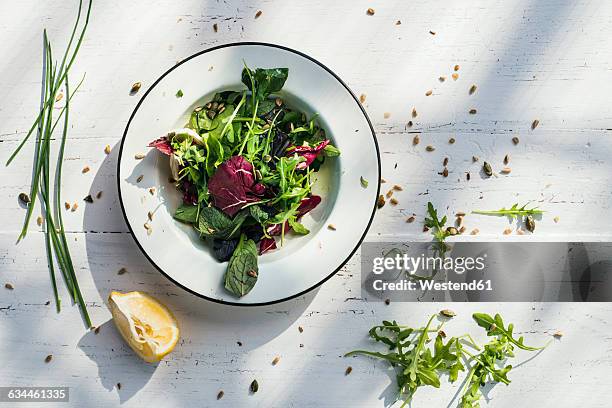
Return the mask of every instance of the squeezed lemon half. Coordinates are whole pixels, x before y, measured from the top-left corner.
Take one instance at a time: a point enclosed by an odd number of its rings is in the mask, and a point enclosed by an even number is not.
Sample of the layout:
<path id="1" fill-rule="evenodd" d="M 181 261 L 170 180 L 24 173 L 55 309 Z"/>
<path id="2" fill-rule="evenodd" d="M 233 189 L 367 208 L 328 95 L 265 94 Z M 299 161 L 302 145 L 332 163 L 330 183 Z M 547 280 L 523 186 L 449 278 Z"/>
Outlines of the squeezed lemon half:
<path id="1" fill-rule="evenodd" d="M 178 323 L 168 308 L 146 293 L 136 291 L 125 293 L 113 291 L 109 296 L 109 305 L 115 324 L 122 336 L 137 355 L 147 362 L 157 362 L 173 350 L 179 338 L 179 332 Z"/>

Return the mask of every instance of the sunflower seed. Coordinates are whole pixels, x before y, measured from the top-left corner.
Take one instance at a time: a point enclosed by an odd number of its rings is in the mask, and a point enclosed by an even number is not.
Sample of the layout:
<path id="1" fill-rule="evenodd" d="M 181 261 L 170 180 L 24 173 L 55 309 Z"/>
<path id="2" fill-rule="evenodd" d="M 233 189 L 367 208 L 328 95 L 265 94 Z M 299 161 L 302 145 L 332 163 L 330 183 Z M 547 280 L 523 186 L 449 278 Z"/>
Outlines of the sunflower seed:
<path id="1" fill-rule="evenodd" d="M 130 92 L 131 95 L 136 94 L 140 89 L 142 84 L 140 83 L 142 82 L 137 82 L 132 85 Z"/>
<path id="2" fill-rule="evenodd" d="M 508 235 L 512 233 L 512 229 L 510 228 L 506 228 L 503 232 L 504 235 Z"/>
<path id="3" fill-rule="evenodd" d="M 14 288 L 14 286 L 10 283 L 5 283 L 5 285 L 4 285 L 6 289 L 11 290 L 15 289 Z"/>
<path id="4" fill-rule="evenodd" d="M 420 143 L 420 139 L 419 135 L 415 135 L 413 138 L 413 145 L 418 145 Z"/>
<path id="5" fill-rule="evenodd" d="M 272 365 L 275 365 L 273 366 L 277 365 L 280 360 L 280 358 L 281 357 L 277 356 L 272 360 Z"/>
<path id="6" fill-rule="evenodd" d="M 134 157 L 136 160 L 140 160 L 144 159 L 145 155 L 141 153 L 136 153 Z"/>
<path id="7" fill-rule="evenodd" d="M 84 174 L 90 171 L 90 167 L 89 166 L 85 166 L 82 170 L 83 175 Z"/>
<path id="8" fill-rule="evenodd" d="M 372 8 L 368 8 L 367 10 L 367 14 L 371 16 L 375 14 L 375 10 Z"/>
<path id="9" fill-rule="evenodd" d="M 531 215 L 527 215 L 525 219 L 525 225 L 528 231 L 532 232 L 532 234 L 535 230 L 535 222 L 532 216 Z"/>
<path id="10" fill-rule="evenodd" d="M 514 144 L 515 145 L 519 144 L 519 139 L 518 137 L 514 137 L 513 136 L 512 141 Z"/>
<path id="11" fill-rule="evenodd" d="M 348 366 L 345 371 L 345 375 L 349 375 L 352 371 L 352 367 L 350 366 Z"/>
<path id="12" fill-rule="evenodd" d="M 431 152 L 433 152 L 435 149 L 435 147 L 431 145 L 427 145 L 429 146 L 426 146 L 426 151 Z"/>
<path id="13" fill-rule="evenodd" d="M 334 231 L 336 231 L 337 228 L 336 227 L 334 224 L 328 224 L 328 229 Z"/>
<path id="14" fill-rule="evenodd" d="M 78 203 L 76 202 L 72 204 L 71 210 L 72 212 L 76 211 L 78 207 Z"/>
<path id="15" fill-rule="evenodd" d="M 393 190 L 398 191 L 403 191 L 403 188 L 399 185 L 396 184 L 393 186 Z"/>
<path id="16" fill-rule="evenodd" d="M 51 354 L 49 356 L 48 354 L 45 358 L 44 362 L 46 363 L 50 363 L 52 361 L 53 357 Z"/>
<path id="17" fill-rule="evenodd" d="M 473 109 L 470 109 L 468 113 L 473 115 L 477 113 L 477 110 L 475 108 L 471 108 Z"/>
<path id="18" fill-rule="evenodd" d="M 253 380 L 251 384 L 250 385 L 250 390 L 252 393 L 256 393 L 259 389 L 259 385 L 257 381 L 258 380 Z"/>
<path id="19" fill-rule="evenodd" d="M 395 205 L 399 204 L 399 201 L 395 198 L 394 197 L 390 199 L 390 204 L 395 206 Z"/>
<path id="20" fill-rule="evenodd" d="M 361 104 L 362 102 L 362 104 L 365 103 L 366 99 L 366 95 L 365 94 L 361 94 L 359 98 Z"/>
<path id="21" fill-rule="evenodd" d="M 479 233 L 479 229 L 476 228 L 474 229 L 469 233 L 472 235 L 477 235 Z"/>
<path id="22" fill-rule="evenodd" d="M 413 223 L 415 221 L 416 217 L 415 216 L 411 216 L 407 218 L 406 221 L 408 223 Z"/>
<path id="23" fill-rule="evenodd" d="M 471 95 L 475 93 L 477 89 L 477 87 L 474 83 L 470 88 L 469 91 L 469 95 Z"/>
<path id="24" fill-rule="evenodd" d="M 503 161 L 504 165 L 507 165 L 509 163 L 510 157 L 508 154 L 506 154 Z"/>
<path id="25" fill-rule="evenodd" d="M 107 144 L 104 149 L 105 154 L 110 154 L 111 152 L 111 146 Z"/>
<path id="26" fill-rule="evenodd" d="M 456 81 L 458 79 L 459 75 L 456 73 L 454 73 L 451 75 L 453 80 Z"/>
<path id="27" fill-rule="evenodd" d="M 511 168 L 507 167 L 505 167 L 499 171 L 503 174 L 510 174 L 511 172 Z"/>
<path id="28" fill-rule="evenodd" d="M 221 389 L 218 393 L 216 398 L 218 399 L 216 400 L 220 400 L 222 397 L 223 399 L 224 393 L 223 389 L 222 391 Z"/>
<path id="29" fill-rule="evenodd" d="M 425 96 L 431 96 L 432 94 L 432 90 L 429 90 L 425 92 Z"/>
<path id="30" fill-rule="evenodd" d="M 483 165 L 483 170 L 486 175 L 490 177 L 493 173 L 491 165 L 485 161 Z"/>
<path id="31" fill-rule="evenodd" d="M 255 19 L 259 18 L 262 14 L 263 12 L 260 10 L 258 10 L 255 15 Z"/>
<path id="32" fill-rule="evenodd" d="M 412 118 L 416 118 L 418 114 L 416 109 L 417 108 L 413 107 L 411 115 L 412 115 Z"/>
<path id="33" fill-rule="evenodd" d="M 539 125 L 539 121 L 540 120 L 536 119 L 532 122 L 531 127 L 531 129 L 533 130 Z"/>
<path id="34" fill-rule="evenodd" d="M 460 68 L 460 66 L 459 65 L 455 65 L 454 67 L 454 71 L 458 71 Z"/>
<path id="35" fill-rule="evenodd" d="M 379 195 L 377 202 L 377 207 L 378 209 L 382 208 L 385 204 L 386 203 L 384 195 Z"/>

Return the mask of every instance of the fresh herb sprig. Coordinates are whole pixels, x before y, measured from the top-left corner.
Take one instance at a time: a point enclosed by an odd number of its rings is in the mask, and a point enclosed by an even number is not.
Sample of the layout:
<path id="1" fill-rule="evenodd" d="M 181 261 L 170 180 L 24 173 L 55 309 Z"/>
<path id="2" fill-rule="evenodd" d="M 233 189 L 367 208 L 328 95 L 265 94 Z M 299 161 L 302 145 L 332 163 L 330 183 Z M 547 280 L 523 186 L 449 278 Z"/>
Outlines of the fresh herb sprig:
<path id="1" fill-rule="evenodd" d="M 356 350 L 349 352 L 344 356 L 363 355 L 384 360 L 397 369 L 398 398 L 404 398 L 401 408 L 411 401 L 419 388 L 427 385 L 440 388 L 440 374 L 447 373 L 449 382 L 456 382 L 461 372 L 468 370 L 467 378 L 461 393 L 459 408 L 480 408 L 479 401 L 482 395 L 481 388 L 489 381 L 509 385 L 508 373 L 512 369 L 511 365 L 503 365 L 509 359 L 514 357 L 514 347 L 529 351 L 536 351 L 547 347 L 532 347 L 525 345 L 522 337 L 516 339 L 513 334 L 513 324 L 505 326 L 502 317 L 498 314 L 493 317 L 483 313 L 474 313 L 473 318 L 479 326 L 483 327 L 493 339 L 482 347 L 475 343 L 469 334 L 451 338 L 444 342 L 446 334 L 441 330 L 443 323 L 434 329 L 430 328 L 435 315 L 432 315 L 424 327 L 418 329 L 388 321 L 383 321 L 382 325 L 372 327 L 368 333 L 371 338 L 388 346 L 390 351 L 386 353 L 364 350 Z M 429 332 L 438 332 L 432 347 L 429 343 Z"/>
<path id="2" fill-rule="evenodd" d="M 516 219 L 525 216 L 541 215 L 545 212 L 536 207 L 529 209 L 526 208 L 528 203 L 519 208 L 519 204 L 515 203 L 511 208 L 507 209 L 504 207 L 498 210 L 491 210 L 487 211 L 479 210 L 472 211 L 473 214 L 487 215 L 498 216 L 507 216 L 512 219 Z"/>
<path id="3" fill-rule="evenodd" d="M 425 217 L 425 226 L 430 229 L 433 236 L 437 243 L 438 250 L 443 253 L 449 248 L 445 242 L 447 237 L 452 235 L 451 230 L 444 227 L 447 221 L 447 217 L 445 214 L 440 220 L 438 217 L 437 211 L 431 202 L 428 202 L 427 206 L 427 210 L 429 217 Z"/>
<path id="4" fill-rule="evenodd" d="M 48 264 L 57 311 L 61 310 L 61 300 L 58 294 L 54 262 L 54 257 L 73 301 L 79 304 L 86 325 L 91 328 L 91 322 L 77 280 L 65 234 L 61 211 L 61 181 L 63 160 L 69 122 L 69 108 L 71 99 L 83 80 L 77 86 L 74 91 L 70 92 L 68 76 L 84 37 L 89 21 L 92 3 L 90 0 L 85 15 L 85 20 L 81 27 L 77 42 L 73 45 L 82 15 L 83 1 L 80 0 L 77 16 L 69 41 L 59 66 L 53 59 L 52 48 L 46 32 L 43 29 L 43 67 L 42 100 L 39 113 L 25 137 L 6 162 L 7 166 L 14 160 L 32 134 L 36 131 L 36 143 L 34 156 L 32 182 L 30 190 L 31 201 L 28 205 L 23 227 L 17 240 L 25 238 L 38 194 L 40 194 L 45 223 L 45 246 L 47 254 Z M 59 151 L 56 158 L 57 164 L 53 180 L 50 173 L 51 145 L 54 131 L 63 115 L 64 119 Z M 66 92 L 65 104 L 54 121 L 55 102 L 62 87 Z M 52 191 L 51 179 L 55 190 Z"/>

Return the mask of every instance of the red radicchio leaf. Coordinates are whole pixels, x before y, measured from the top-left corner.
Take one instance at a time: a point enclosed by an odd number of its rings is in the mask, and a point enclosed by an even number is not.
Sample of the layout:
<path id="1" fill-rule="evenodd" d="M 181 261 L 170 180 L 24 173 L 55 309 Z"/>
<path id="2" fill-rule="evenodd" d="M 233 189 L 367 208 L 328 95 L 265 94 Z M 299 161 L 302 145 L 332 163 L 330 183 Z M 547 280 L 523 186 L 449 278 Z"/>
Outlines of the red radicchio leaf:
<path id="1" fill-rule="evenodd" d="M 277 247 L 276 242 L 274 238 L 266 238 L 264 237 L 259 243 L 259 254 L 261 255 L 271 250 L 277 249 Z"/>
<path id="2" fill-rule="evenodd" d="M 157 139 L 156 139 L 149 143 L 148 147 L 153 147 L 160 151 L 162 153 L 167 155 L 171 155 L 174 151 L 170 143 L 170 142 L 166 136 L 164 136 Z"/>
<path id="3" fill-rule="evenodd" d="M 233 156 L 219 166 L 215 173 L 209 181 L 208 185 L 209 191 L 213 198 L 215 206 L 232 217 L 248 203 L 255 202 L 260 200 L 258 196 L 265 193 L 265 186 L 255 182 L 252 164 L 240 156 Z"/>
<path id="4" fill-rule="evenodd" d="M 299 218 L 306 214 L 315 208 L 321 201 L 321 197 L 316 195 L 312 195 L 312 196 L 302 199 L 297 211 L 298 218 Z"/>
<path id="5" fill-rule="evenodd" d="M 300 156 L 305 158 L 306 160 L 300 163 L 295 167 L 298 169 L 303 169 L 307 168 L 330 142 L 330 140 L 326 139 L 314 147 L 308 146 L 292 146 L 287 149 L 287 155 L 290 156 L 294 154 L 298 154 Z"/>
<path id="6" fill-rule="evenodd" d="M 181 189 L 183 192 L 183 202 L 186 204 L 197 204 L 198 202 L 197 190 L 193 184 L 186 180 L 182 181 Z"/>

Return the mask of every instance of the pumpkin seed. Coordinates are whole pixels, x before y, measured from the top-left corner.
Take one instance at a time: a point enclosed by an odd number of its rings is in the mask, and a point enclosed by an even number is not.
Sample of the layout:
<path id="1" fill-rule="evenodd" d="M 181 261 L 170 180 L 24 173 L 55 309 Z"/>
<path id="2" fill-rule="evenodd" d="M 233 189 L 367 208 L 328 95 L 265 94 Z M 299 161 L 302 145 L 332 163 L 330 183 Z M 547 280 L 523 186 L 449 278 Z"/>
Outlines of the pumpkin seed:
<path id="1" fill-rule="evenodd" d="M 454 311 L 447 309 L 445 309 L 438 312 L 442 315 L 446 317 L 451 317 L 451 318 L 456 316 L 456 313 Z"/>
<path id="2" fill-rule="evenodd" d="M 18 197 L 19 201 L 21 201 L 24 205 L 28 205 L 31 201 L 31 200 L 28 194 L 21 192 Z"/>
<path id="3" fill-rule="evenodd" d="M 142 84 L 140 83 L 142 82 L 137 82 L 132 85 L 130 92 L 131 95 L 136 94 L 140 89 Z"/>
<path id="4" fill-rule="evenodd" d="M 348 366 L 345 371 L 345 375 L 349 375 L 352 371 L 352 367 L 350 366 Z"/>
<path id="5" fill-rule="evenodd" d="M 474 84 L 470 87 L 469 91 L 469 95 L 470 95 L 474 94 L 477 88 L 478 87 Z"/>
<path id="6" fill-rule="evenodd" d="M 375 10 L 372 8 L 368 8 L 367 10 L 367 14 L 371 16 L 375 14 Z"/>
<path id="7" fill-rule="evenodd" d="M 485 161 L 483 165 L 483 170 L 486 175 L 490 177 L 493 173 L 491 165 L 487 162 Z"/>
<path id="8" fill-rule="evenodd" d="M 259 385 L 256 379 L 255 380 L 254 379 L 250 385 L 250 390 L 253 394 L 254 393 L 258 392 L 259 388 Z"/>

